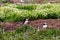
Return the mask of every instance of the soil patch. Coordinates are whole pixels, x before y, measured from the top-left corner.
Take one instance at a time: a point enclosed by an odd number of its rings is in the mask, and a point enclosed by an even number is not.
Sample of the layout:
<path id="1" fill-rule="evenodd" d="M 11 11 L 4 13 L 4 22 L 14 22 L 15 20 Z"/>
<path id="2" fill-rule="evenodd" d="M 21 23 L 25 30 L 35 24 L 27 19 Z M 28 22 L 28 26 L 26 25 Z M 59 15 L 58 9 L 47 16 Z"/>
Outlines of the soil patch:
<path id="1" fill-rule="evenodd" d="M 40 19 L 36 20 L 33 20 L 29 21 L 28 25 L 29 24 L 31 26 L 38 28 L 38 25 L 41 29 L 43 25 L 45 23 L 47 23 L 49 29 L 50 28 L 55 28 L 60 29 L 60 19 Z M 19 27 L 23 26 L 23 22 L 0 22 L 0 25 L 6 30 L 14 30 Z"/>

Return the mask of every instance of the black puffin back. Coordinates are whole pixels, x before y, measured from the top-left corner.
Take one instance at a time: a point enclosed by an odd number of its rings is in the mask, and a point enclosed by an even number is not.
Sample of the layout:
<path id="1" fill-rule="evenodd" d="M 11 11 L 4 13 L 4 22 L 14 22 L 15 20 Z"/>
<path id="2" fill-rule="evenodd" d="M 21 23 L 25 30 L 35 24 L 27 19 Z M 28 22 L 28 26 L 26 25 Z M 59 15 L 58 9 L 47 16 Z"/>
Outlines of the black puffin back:
<path id="1" fill-rule="evenodd" d="M 24 18 L 23 23 L 24 25 L 25 20 Z"/>

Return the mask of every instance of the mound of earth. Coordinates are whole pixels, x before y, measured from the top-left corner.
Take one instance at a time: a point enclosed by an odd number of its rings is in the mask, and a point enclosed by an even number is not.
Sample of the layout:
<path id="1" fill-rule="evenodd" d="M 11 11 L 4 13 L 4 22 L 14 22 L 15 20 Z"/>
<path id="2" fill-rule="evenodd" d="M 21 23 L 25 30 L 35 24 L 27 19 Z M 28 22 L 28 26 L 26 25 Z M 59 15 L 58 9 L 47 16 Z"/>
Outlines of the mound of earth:
<path id="1" fill-rule="evenodd" d="M 38 25 L 41 29 L 43 25 L 45 23 L 47 23 L 49 29 L 50 28 L 55 28 L 60 29 L 60 19 L 39 19 L 37 20 L 33 20 L 29 21 L 29 23 L 28 24 L 33 27 L 36 27 L 37 29 Z M 19 27 L 23 26 L 23 23 L 21 22 L 0 22 L 0 25 L 4 28 L 2 29 L 9 30 L 14 30 Z"/>

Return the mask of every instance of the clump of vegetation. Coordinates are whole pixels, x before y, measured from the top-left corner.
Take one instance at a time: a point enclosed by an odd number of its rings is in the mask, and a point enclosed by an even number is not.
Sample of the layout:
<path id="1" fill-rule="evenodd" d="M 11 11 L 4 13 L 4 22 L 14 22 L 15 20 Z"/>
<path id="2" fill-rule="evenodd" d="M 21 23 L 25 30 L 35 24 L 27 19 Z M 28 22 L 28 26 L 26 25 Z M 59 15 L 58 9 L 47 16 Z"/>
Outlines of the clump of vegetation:
<path id="1" fill-rule="evenodd" d="M 22 21 L 27 18 L 29 18 L 29 20 L 42 19 L 56 19 L 60 18 L 60 4 L 36 4 L 38 5 L 34 4 L 22 4 L 24 5 L 20 4 L 3 4 L 0 8 L 0 21 L 3 22 L 13 22 Z"/>
<path id="2" fill-rule="evenodd" d="M 0 2 L 3 2 L 5 0 L 0 0 Z"/>
<path id="3" fill-rule="evenodd" d="M 39 40 L 39 39 L 43 40 L 43 39 L 47 40 L 60 39 L 60 30 L 56 29 L 48 29 L 50 28 L 46 29 L 40 29 L 40 31 L 37 31 L 37 29 L 28 25 L 24 25 L 24 26 L 17 28 L 14 32 L 13 30 L 9 30 L 2 32 L 0 29 L 0 35 L 1 33 L 0 38 L 2 40 L 25 40 L 23 39 L 28 40 Z M 57 37 L 59 38 L 56 38 Z"/>

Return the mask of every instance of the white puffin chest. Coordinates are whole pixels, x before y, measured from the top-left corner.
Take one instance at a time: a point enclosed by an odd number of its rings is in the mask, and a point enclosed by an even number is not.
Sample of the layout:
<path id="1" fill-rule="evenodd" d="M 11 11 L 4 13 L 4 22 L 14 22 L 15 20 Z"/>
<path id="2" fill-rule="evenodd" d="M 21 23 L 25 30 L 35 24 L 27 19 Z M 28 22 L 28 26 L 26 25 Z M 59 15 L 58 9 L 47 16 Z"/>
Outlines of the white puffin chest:
<path id="1" fill-rule="evenodd" d="M 47 28 L 47 25 L 43 25 L 43 28 Z"/>
<path id="2" fill-rule="evenodd" d="M 27 24 L 28 22 L 29 21 L 25 21 L 24 24 Z"/>

